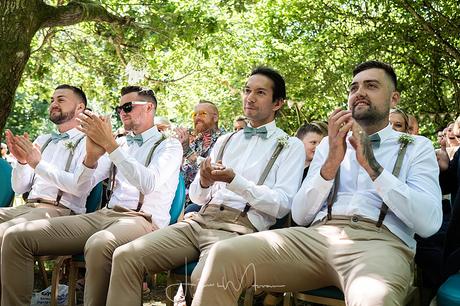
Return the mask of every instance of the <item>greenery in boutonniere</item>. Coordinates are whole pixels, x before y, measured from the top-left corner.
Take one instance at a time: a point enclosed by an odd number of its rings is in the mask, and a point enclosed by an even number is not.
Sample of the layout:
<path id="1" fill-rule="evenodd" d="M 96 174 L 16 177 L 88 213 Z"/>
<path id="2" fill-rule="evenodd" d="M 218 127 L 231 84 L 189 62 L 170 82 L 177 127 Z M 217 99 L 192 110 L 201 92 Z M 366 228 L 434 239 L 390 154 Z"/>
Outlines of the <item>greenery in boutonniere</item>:
<path id="1" fill-rule="evenodd" d="M 408 134 L 401 134 L 398 141 L 399 141 L 399 143 L 407 145 L 413 142 L 414 142 L 415 138 L 412 136 Z"/>
<path id="2" fill-rule="evenodd" d="M 288 147 L 289 136 L 282 136 L 277 139 L 278 146 L 279 144 L 282 148 L 287 147 Z"/>
<path id="3" fill-rule="evenodd" d="M 73 153 L 76 147 L 76 143 L 75 143 L 71 141 L 67 141 L 64 145 L 66 148 L 67 149 Z"/>

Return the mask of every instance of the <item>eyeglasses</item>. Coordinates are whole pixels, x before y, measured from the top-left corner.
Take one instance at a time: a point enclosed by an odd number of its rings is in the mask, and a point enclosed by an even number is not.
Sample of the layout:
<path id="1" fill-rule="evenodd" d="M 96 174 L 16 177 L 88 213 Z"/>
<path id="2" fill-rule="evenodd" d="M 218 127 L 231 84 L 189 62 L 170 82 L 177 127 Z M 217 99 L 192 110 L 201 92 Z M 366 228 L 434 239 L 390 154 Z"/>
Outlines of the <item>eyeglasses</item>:
<path id="1" fill-rule="evenodd" d="M 131 101 L 119 106 L 115 107 L 115 110 L 117 114 L 120 114 L 122 110 L 126 113 L 130 113 L 133 109 L 133 106 L 136 105 L 144 105 L 151 102 L 145 101 Z"/>
<path id="2" fill-rule="evenodd" d="M 201 111 L 195 112 L 193 111 L 191 114 L 192 119 L 196 119 L 194 118 L 198 116 L 200 117 L 208 115 L 209 113 L 205 111 Z"/>

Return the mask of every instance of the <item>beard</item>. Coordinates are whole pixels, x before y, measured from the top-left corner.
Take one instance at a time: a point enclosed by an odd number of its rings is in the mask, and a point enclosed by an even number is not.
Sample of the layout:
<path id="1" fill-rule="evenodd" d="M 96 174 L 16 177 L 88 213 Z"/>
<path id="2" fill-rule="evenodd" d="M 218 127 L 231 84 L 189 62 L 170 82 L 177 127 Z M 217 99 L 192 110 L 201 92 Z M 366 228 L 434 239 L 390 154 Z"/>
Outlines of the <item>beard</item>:
<path id="1" fill-rule="evenodd" d="M 370 102 L 367 108 L 368 109 L 364 109 L 356 110 L 356 106 L 352 108 L 352 117 L 357 121 L 363 123 L 367 125 L 374 125 L 374 124 L 383 120 L 388 120 L 389 114 L 389 112 L 382 112 L 376 109 Z M 364 108 L 361 105 L 360 108 Z"/>
<path id="2" fill-rule="evenodd" d="M 65 113 L 60 111 L 52 113 L 54 112 L 50 111 L 49 118 L 54 124 L 58 125 L 69 121 L 73 119 L 75 115 L 75 110 Z"/>

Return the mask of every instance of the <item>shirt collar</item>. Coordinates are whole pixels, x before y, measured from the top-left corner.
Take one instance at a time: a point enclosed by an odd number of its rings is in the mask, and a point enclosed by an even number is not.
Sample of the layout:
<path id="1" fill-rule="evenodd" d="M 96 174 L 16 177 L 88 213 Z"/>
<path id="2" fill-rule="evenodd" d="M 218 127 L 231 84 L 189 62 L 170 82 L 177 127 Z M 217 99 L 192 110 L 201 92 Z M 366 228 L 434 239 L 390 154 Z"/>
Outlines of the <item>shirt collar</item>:
<path id="1" fill-rule="evenodd" d="M 65 132 L 62 133 L 67 133 L 69 135 L 69 139 L 71 139 L 77 136 L 82 135 L 83 135 L 83 132 L 79 131 L 77 128 L 73 128 Z M 56 130 L 56 133 L 60 133 L 59 130 Z"/>
<path id="2" fill-rule="evenodd" d="M 144 143 L 148 141 L 148 140 L 152 138 L 156 141 L 160 139 L 162 136 L 162 135 L 158 130 L 156 126 L 154 125 L 149 129 L 141 133 L 142 138 Z M 132 135 L 134 135 L 133 133 Z"/>
<path id="3" fill-rule="evenodd" d="M 387 126 L 376 133 L 375 133 L 371 135 L 378 134 L 380 138 L 380 143 L 384 142 L 386 140 L 394 136 L 394 132 L 395 132 L 392 127 L 391 124 L 388 124 Z M 370 134 L 369 136 L 371 136 Z"/>
<path id="4" fill-rule="evenodd" d="M 274 120 L 264 125 L 258 127 L 258 128 L 263 127 L 265 127 L 267 130 L 267 138 L 269 138 L 274 134 L 277 129 L 276 125 L 276 121 Z M 252 127 L 250 123 L 248 123 L 248 126 Z"/>

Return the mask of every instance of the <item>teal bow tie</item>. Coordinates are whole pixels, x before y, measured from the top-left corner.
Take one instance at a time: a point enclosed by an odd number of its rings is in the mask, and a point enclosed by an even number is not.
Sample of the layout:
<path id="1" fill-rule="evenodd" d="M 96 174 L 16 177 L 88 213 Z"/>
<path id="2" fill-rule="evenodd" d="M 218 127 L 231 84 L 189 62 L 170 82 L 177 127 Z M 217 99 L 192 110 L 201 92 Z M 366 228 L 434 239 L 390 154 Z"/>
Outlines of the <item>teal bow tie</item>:
<path id="1" fill-rule="evenodd" d="M 256 135 L 262 138 L 263 139 L 267 139 L 267 130 L 265 127 L 255 128 L 247 126 L 247 127 L 244 128 L 244 134 L 246 139 L 248 139 L 252 137 L 252 136 L 256 136 Z"/>
<path id="2" fill-rule="evenodd" d="M 133 136 L 131 135 L 127 135 L 126 137 L 128 145 L 132 145 L 134 142 L 137 143 L 138 146 L 141 146 L 143 143 L 143 139 L 141 134 Z"/>
<path id="3" fill-rule="evenodd" d="M 370 136 L 369 137 L 370 142 L 374 149 L 375 148 L 379 148 L 380 146 L 380 142 L 381 140 L 379 135 L 377 134 L 379 133 L 376 133 Z"/>
<path id="4" fill-rule="evenodd" d="M 51 141 L 56 144 L 57 143 L 62 140 L 68 139 L 69 138 L 69 134 L 67 133 L 60 133 L 52 132 L 51 135 Z"/>

